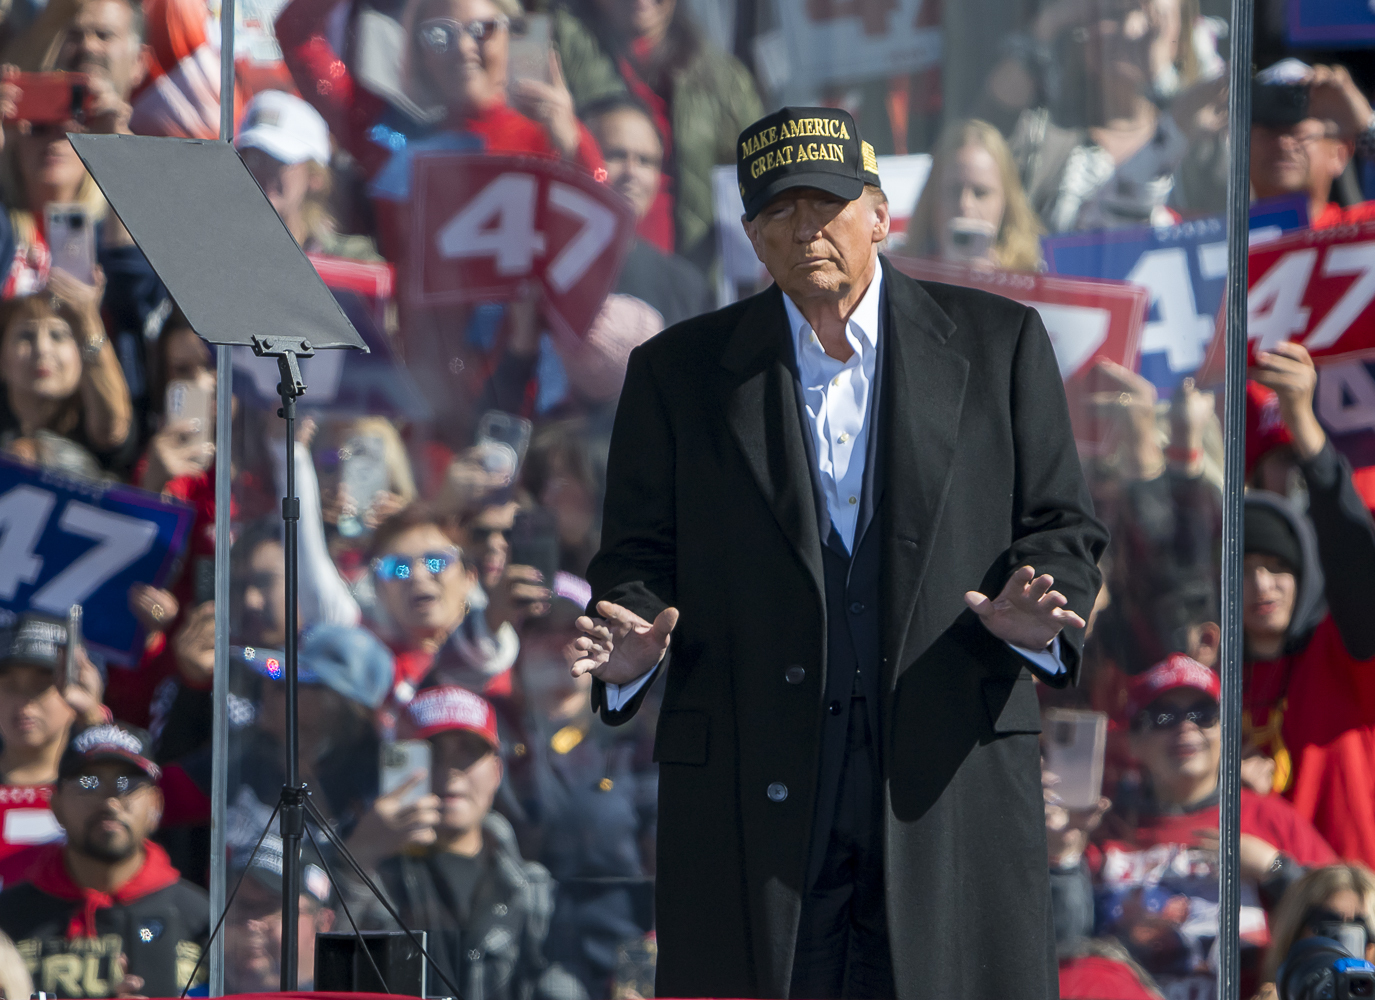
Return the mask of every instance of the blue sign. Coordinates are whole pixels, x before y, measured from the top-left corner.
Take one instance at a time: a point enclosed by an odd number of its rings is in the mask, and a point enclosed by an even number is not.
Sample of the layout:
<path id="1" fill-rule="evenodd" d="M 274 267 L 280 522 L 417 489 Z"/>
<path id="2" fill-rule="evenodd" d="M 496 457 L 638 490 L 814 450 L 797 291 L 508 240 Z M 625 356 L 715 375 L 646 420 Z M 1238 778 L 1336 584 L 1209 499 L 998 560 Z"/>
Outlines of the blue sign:
<path id="1" fill-rule="evenodd" d="M 1288 0 L 1288 40 L 1295 46 L 1327 46 L 1345 48 L 1368 46 L 1375 42 L 1375 12 L 1367 0 Z"/>
<path id="2" fill-rule="evenodd" d="M 88 647 L 116 663 L 136 663 L 143 647 L 141 630 L 128 607 L 128 589 L 137 582 L 161 587 L 185 550 L 194 514 L 190 507 L 129 486 L 66 476 L 0 456 L 0 613 L 18 614 L 29 610 L 64 619 L 74 603 L 83 607 L 83 636 Z"/>
<path id="3" fill-rule="evenodd" d="M 1081 232 L 1044 238 L 1043 247 L 1048 270 L 1053 274 L 1133 282 L 1150 291 L 1147 321 L 1142 331 L 1140 371 L 1155 385 L 1162 397 L 1168 397 L 1184 377 L 1191 375 L 1201 366 L 1215 331 L 1217 317 L 1225 290 L 1227 266 L 1226 228 L 1223 216 L 1213 216 L 1190 220 L 1170 227 L 1139 227 Z M 1257 242 L 1307 225 L 1307 207 L 1301 195 L 1255 203 L 1251 212 L 1251 237 Z"/>

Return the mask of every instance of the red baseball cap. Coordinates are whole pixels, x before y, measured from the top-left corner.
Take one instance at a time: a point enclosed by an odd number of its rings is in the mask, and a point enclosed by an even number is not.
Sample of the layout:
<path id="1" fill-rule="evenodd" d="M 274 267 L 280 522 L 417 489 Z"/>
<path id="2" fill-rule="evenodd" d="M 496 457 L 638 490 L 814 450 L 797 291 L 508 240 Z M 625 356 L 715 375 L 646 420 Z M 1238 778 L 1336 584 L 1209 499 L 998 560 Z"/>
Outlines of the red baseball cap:
<path id="1" fill-rule="evenodd" d="M 1262 457 L 1275 448 L 1293 443 L 1292 435 L 1282 422 L 1278 398 L 1274 391 L 1252 380 L 1248 380 L 1246 402 L 1245 455 L 1245 471 L 1249 475 Z"/>
<path id="2" fill-rule="evenodd" d="M 1182 688 L 1192 688 L 1204 692 L 1215 701 L 1220 700 L 1220 678 L 1217 673 L 1188 656 L 1181 653 L 1176 653 L 1131 680 L 1128 687 L 1128 716 L 1134 717 L 1159 697 L 1168 692 Z"/>
<path id="3" fill-rule="evenodd" d="M 495 708 L 485 699 L 461 686 L 449 685 L 430 688 L 419 692 L 407 705 L 408 720 L 416 738 L 426 739 L 443 732 L 458 730 L 470 731 L 482 736 L 494 749 L 500 746 Z"/>

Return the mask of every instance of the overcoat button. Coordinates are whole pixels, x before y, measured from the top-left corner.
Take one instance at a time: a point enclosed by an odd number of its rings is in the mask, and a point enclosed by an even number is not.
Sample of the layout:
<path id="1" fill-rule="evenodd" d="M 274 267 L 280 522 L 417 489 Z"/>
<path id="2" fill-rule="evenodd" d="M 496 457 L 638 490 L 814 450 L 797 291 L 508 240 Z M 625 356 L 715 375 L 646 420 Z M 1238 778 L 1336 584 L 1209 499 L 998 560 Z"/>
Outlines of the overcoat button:
<path id="1" fill-rule="evenodd" d="M 785 678 L 787 683 L 795 685 L 802 683 L 805 677 L 805 669 L 800 666 L 793 665 L 787 668 L 785 672 Z"/>
<path id="2" fill-rule="evenodd" d="M 842 703 L 838 700 L 832 700 L 827 708 L 832 715 L 839 715 L 842 710 Z"/>
<path id="3" fill-rule="evenodd" d="M 767 794 L 770 800 L 777 802 L 783 802 L 788 797 L 788 790 L 785 784 L 778 782 L 774 782 L 769 785 L 767 789 Z"/>
<path id="4" fill-rule="evenodd" d="M 854 602 L 849 607 L 850 613 L 857 615 L 862 614 L 865 609 L 865 604 L 858 602 Z"/>

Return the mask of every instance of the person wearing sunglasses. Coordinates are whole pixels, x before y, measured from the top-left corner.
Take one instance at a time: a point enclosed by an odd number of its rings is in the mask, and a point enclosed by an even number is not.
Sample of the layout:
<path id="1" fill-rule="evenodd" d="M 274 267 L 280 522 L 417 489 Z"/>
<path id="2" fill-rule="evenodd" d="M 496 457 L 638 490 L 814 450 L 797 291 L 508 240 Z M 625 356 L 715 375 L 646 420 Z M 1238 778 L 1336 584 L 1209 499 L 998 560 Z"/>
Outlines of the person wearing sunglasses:
<path id="1" fill-rule="evenodd" d="M 0 927 L 14 940 L 33 971 L 35 988 L 55 997 L 101 997 L 139 993 L 155 996 L 178 996 L 194 974 L 198 983 L 206 979 L 204 964 L 195 971 L 209 933 L 209 904 L 204 890 L 182 879 L 163 849 L 149 838 L 158 827 L 164 806 L 159 767 L 151 760 L 147 733 L 121 724 L 100 724 L 75 733 L 62 758 L 50 805 L 68 840 L 43 846 L 27 871 L 28 882 L 6 886 L 0 897 Z"/>
<path id="2" fill-rule="evenodd" d="M 1168 995 L 1212 996 L 1215 973 L 1209 967 L 1209 952 L 1217 933 L 1219 767 L 1221 754 L 1220 679 L 1217 673 L 1183 654 L 1175 654 L 1130 680 L 1127 690 L 1128 746 L 1139 767 L 1139 782 L 1121 784 L 1112 795 L 1114 802 L 1095 838 L 1101 860 L 1092 877 L 1092 893 L 1097 902 L 1095 926 L 1078 928 L 1084 936 L 1116 936 Z M 1264 796 L 1242 789 L 1241 828 L 1243 996 L 1251 996 L 1259 982 L 1266 913 L 1308 866 L 1331 863 L 1336 855 L 1315 829 L 1278 796 Z M 1068 878 L 1090 879 L 1089 867 L 1079 857 L 1058 859 Z"/>

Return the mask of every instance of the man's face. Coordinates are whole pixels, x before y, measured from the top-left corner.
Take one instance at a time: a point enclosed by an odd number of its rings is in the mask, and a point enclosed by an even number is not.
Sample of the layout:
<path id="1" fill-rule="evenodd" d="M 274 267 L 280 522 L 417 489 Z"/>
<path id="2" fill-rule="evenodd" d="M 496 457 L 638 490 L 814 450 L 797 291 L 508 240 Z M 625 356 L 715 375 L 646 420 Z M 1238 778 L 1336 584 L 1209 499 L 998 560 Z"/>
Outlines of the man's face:
<path id="1" fill-rule="evenodd" d="M 299 217 L 312 185 L 309 161 L 287 164 L 259 148 L 246 148 L 241 153 L 241 158 L 263 190 L 269 201 L 282 219 L 290 223 Z"/>
<path id="2" fill-rule="evenodd" d="M 424 525 L 409 530 L 396 537 L 388 547 L 386 554 L 409 560 L 410 572 L 406 579 L 388 578 L 377 582 L 378 596 L 393 622 L 413 639 L 429 636 L 438 631 L 447 631 L 457 626 L 464 616 L 466 600 L 473 578 L 457 555 L 452 541 L 436 526 Z M 427 569 L 423 557 L 430 553 L 448 553 L 453 559 L 437 576 Z"/>
<path id="3" fill-rule="evenodd" d="M 67 29 L 58 55 L 58 65 L 65 70 L 85 73 L 106 80 L 121 99 L 127 102 L 144 75 L 141 41 L 135 31 L 133 10 L 124 0 L 86 0 Z"/>
<path id="4" fill-rule="evenodd" d="M 69 849 L 98 861 L 113 863 L 125 860 L 139 850 L 144 841 L 157 827 L 163 807 L 162 793 L 148 776 L 131 764 L 112 761 L 103 761 L 86 765 L 75 775 L 57 782 L 50 804 L 55 816 L 67 833 Z"/>
<path id="5" fill-rule="evenodd" d="M 505 569 L 510 547 L 509 535 L 513 527 L 518 505 L 514 502 L 485 507 L 469 520 L 464 528 L 465 550 L 475 562 L 480 582 L 489 592 L 498 584 Z"/>
<path id="6" fill-rule="evenodd" d="M 280 648 L 284 645 L 286 630 L 286 616 L 285 577 L 282 545 L 274 540 L 259 544 L 250 557 L 245 575 L 233 582 L 242 595 L 239 603 L 240 619 L 235 636 L 246 645 Z"/>
<path id="7" fill-rule="evenodd" d="M 1299 193 L 1308 194 L 1311 185 L 1312 155 L 1315 145 L 1322 141 L 1327 131 L 1325 124 L 1318 119 L 1308 119 L 1288 128 L 1257 125 L 1252 126 L 1251 155 L 1251 182 L 1257 196 L 1263 198 Z"/>
<path id="8" fill-rule="evenodd" d="M 30 665 L 12 665 L 0 671 L 0 737 L 6 746 L 36 749 L 65 739 L 76 714 L 53 682 L 54 675 L 52 669 Z"/>
<path id="9" fill-rule="evenodd" d="M 1132 730 L 1130 748 L 1149 775 L 1158 794 L 1168 797 L 1168 790 L 1200 781 L 1218 772 L 1221 747 L 1221 729 L 1217 703 L 1207 692 L 1192 688 L 1180 688 L 1166 693 L 1155 700 L 1145 711 L 1151 720 L 1169 719 L 1172 723 L 1159 729 L 1149 725 Z M 1191 712 L 1202 717 L 1202 724 L 1187 717 Z"/>
<path id="10" fill-rule="evenodd" d="M 1263 553 L 1249 553 L 1243 559 L 1243 625 L 1246 636 L 1258 639 L 1274 639 L 1284 635 L 1292 619 L 1297 589 L 1296 575 L 1285 561 L 1274 555 Z"/>
<path id="11" fill-rule="evenodd" d="M 782 290 L 797 303 L 813 300 L 836 301 L 845 297 L 853 288 L 866 286 L 876 264 L 878 244 L 887 237 L 889 226 L 888 206 L 865 193 L 852 202 L 813 188 L 792 188 L 779 195 L 752 220 L 742 223 L 759 259 Z"/>
<path id="12" fill-rule="evenodd" d="M 280 962 L 282 930 L 281 896 L 251 876 L 241 882 L 227 917 L 225 930 L 226 986 L 234 993 L 276 992 L 280 984 Z M 298 933 L 298 978 L 303 987 L 313 981 L 315 936 L 317 932 L 327 932 L 333 927 L 334 915 L 332 910 L 324 909 L 314 897 L 303 893 L 300 898 Z"/>
<path id="13" fill-rule="evenodd" d="M 465 730 L 456 730 L 438 734 L 431 738 L 433 764 L 432 773 L 432 790 L 441 800 L 439 830 L 450 833 L 465 833 L 477 827 L 489 812 L 502 777 L 502 761 L 493 748 L 479 734 Z"/>
<path id="14" fill-rule="evenodd" d="M 607 173 L 607 184 L 627 198 L 633 206 L 637 220 L 644 218 L 658 193 L 664 149 L 653 123 L 644 115 L 632 109 L 622 109 L 602 115 L 592 121 L 591 130 L 602 151 Z"/>

